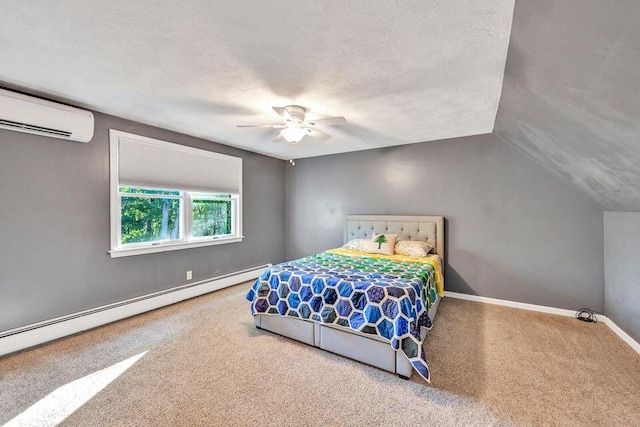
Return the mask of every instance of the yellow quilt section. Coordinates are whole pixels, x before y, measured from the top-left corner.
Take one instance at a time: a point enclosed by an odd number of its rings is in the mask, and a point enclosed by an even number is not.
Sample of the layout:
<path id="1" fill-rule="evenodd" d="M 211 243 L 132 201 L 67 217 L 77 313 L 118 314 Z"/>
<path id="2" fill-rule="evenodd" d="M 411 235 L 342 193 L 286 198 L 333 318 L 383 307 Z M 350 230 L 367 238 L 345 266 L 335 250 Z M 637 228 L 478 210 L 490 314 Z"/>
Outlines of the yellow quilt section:
<path id="1" fill-rule="evenodd" d="M 393 254 L 395 255 L 374 254 L 340 248 L 327 250 L 327 252 L 342 255 L 356 257 L 365 257 L 377 259 L 385 259 L 398 262 L 407 262 L 429 264 L 434 268 L 436 283 L 437 294 L 444 297 L 444 280 L 442 270 L 442 258 L 436 254 L 431 254 L 426 257 L 421 257 L 401 255 Z"/>

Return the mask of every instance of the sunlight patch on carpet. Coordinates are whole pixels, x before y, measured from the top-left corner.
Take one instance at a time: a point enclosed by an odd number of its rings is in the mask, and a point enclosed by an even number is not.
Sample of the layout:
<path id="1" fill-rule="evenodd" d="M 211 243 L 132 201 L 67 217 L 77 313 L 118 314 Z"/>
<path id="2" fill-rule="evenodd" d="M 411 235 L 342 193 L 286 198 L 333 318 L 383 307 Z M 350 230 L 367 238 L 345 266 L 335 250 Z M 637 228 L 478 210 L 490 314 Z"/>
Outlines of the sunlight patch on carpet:
<path id="1" fill-rule="evenodd" d="M 38 426 L 43 427 L 56 426 L 64 420 L 108 385 L 128 369 L 147 353 L 146 351 L 137 355 L 59 387 L 7 423 L 4 427 Z"/>

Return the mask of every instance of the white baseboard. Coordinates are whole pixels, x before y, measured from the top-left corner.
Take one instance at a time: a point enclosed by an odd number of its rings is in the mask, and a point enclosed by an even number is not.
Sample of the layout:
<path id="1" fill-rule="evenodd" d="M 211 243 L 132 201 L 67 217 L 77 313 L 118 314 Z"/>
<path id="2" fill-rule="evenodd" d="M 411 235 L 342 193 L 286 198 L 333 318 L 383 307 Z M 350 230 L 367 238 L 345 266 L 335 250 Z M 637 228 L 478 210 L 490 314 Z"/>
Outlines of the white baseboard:
<path id="1" fill-rule="evenodd" d="M 269 264 L 189 284 L 175 287 L 170 289 L 72 314 L 22 327 L 0 332 L 0 356 L 9 354 L 116 321 L 211 292 L 258 278 L 264 270 L 272 264 Z"/>
<path id="2" fill-rule="evenodd" d="M 571 317 L 575 316 L 575 311 L 539 305 L 517 302 L 506 300 L 459 293 L 455 292 L 445 291 L 445 296 L 453 298 L 473 301 L 522 309 L 527 310 Z"/>
<path id="3" fill-rule="evenodd" d="M 636 341 L 628 334 L 618 326 L 610 319 L 606 316 L 603 322 L 609 326 L 615 333 L 629 345 L 637 352 L 640 354 L 640 344 Z"/>
<path id="4" fill-rule="evenodd" d="M 448 297 L 473 301 L 522 309 L 526 310 L 571 317 L 575 317 L 576 311 L 532 304 L 517 302 L 506 300 L 466 294 L 454 292 L 445 291 L 445 297 Z M 624 341 L 640 354 L 640 344 L 624 331 L 605 315 L 597 314 L 597 320 L 605 324 Z"/>

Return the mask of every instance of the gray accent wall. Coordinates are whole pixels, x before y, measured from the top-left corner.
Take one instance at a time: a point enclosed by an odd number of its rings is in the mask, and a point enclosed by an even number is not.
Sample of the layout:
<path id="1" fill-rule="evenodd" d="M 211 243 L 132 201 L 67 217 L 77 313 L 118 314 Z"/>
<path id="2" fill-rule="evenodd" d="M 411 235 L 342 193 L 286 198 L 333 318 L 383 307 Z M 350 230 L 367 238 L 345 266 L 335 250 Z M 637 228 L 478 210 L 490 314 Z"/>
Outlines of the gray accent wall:
<path id="1" fill-rule="evenodd" d="M 605 313 L 612 321 L 640 343 L 640 212 L 604 212 L 604 257 L 605 279 Z"/>
<path id="2" fill-rule="evenodd" d="M 446 219 L 446 289 L 453 291 L 568 309 L 584 307 L 603 310 L 603 214 L 601 206 L 586 195 L 550 174 L 515 148 L 493 135 L 477 136 L 298 160 L 294 167 L 287 166 L 287 257 L 296 258 L 342 245 L 343 217 L 353 214 L 444 215 Z"/>
<path id="3" fill-rule="evenodd" d="M 193 270 L 193 282 L 271 262 L 276 263 L 285 260 L 285 162 L 280 160 L 114 117 L 96 113 L 95 136 L 90 143 L 84 144 L 0 130 L 0 331 L 9 329 L 185 284 L 187 270 Z M 244 242 L 113 259 L 106 253 L 109 249 L 109 132 L 111 128 L 243 158 Z"/>

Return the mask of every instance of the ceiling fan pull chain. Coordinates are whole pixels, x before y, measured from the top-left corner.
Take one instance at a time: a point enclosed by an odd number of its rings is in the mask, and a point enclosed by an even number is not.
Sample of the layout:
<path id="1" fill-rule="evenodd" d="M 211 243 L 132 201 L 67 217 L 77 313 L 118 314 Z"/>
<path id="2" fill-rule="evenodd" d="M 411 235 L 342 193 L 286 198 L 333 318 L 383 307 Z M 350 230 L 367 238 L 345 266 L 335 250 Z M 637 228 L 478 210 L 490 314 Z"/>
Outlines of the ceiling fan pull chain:
<path id="1" fill-rule="evenodd" d="M 295 154 L 296 144 L 291 144 L 293 147 L 292 151 L 293 151 L 292 157 L 289 161 L 291 165 L 291 166 L 295 166 Z"/>

